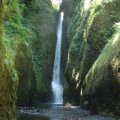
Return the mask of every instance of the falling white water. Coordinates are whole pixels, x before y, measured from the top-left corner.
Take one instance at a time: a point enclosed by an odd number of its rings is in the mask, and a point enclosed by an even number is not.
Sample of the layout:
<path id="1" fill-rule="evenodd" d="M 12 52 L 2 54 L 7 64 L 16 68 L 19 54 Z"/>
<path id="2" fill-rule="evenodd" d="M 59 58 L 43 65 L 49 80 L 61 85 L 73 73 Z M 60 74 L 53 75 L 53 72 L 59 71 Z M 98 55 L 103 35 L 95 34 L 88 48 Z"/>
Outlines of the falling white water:
<path id="1" fill-rule="evenodd" d="M 56 50 L 55 55 L 54 65 L 53 72 L 53 78 L 51 86 L 52 85 L 53 100 L 53 104 L 63 104 L 63 87 L 61 83 L 60 70 L 61 53 L 61 49 L 62 35 L 62 30 L 63 24 L 64 14 L 62 11 L 60 14 L 59 25 L 58 23 L 57 38 Z"/>

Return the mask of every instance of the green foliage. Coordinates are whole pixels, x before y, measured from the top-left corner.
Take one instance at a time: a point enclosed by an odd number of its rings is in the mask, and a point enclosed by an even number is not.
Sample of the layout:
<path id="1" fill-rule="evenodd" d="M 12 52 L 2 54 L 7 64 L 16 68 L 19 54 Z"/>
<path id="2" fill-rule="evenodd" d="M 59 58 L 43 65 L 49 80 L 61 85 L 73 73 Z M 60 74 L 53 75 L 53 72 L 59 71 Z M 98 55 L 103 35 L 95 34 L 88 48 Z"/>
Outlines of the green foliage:
<path id="1" fill-rule="evenodd" d="M 30 48 L 23 52 L 28 52 L 28 54 L 31 50 L 30 44 L 32 40 L 32 36 L 33 36 L 31 31 L 28 27 L 26 20 L 27 19 L 23 19 L 23 11 L 27 8 L 25 8 L 24 4 L 20 3 L 19 0 L 4 0 L 6 1 L 2 2 L 1 1 L 2 5 L 0 3 L 0 69 L 1 67 L 0 76 L 0 81 L 1 85 L 0 86 L 0 90 L 2 94 L 0 94 L 0 105 L 1 103 L 0 110 L 0 119 L 3 120 L 9 119 L 10 120 L 14 120 L 15 114 L 16 93 L 17 89 L 18 82 L 18 78 L 20 81 L 19 72 L 17 68 L 16 70 L 16 65 L 15 60 L 16 54 L 19 54 L 20 57 L 20 55 L 17 50 L 19 47 L 19 46 L 21 43 Z M 2 12 L 3 14 L 3 15 L 1 14 Z"/>
<path id="2" fill-rule="evenodd" d="M 82 86 L 83 91 L 83 97 L 84 99 L 87 98 L 88 94 L 90 94 L 94 97 L 94 101 L 91 101 L 91 107 L 93 107 L 92 109 L 97 111 L 98 112 L 104 111 L 104 109 L 108 110 L 108 111 L 119 115 L 120 102 L 119 101 L 120 96 L 118 95 L 120 90 L 119 88 L 120 84 L 120 78 L 118 69 L 120 64 L 120 43 L 120 24 L 118 23 L 113 27 L 115 27 L 115 31 L 111 38 L 108 39 L 108 43 L 107 43 L 99 56 L 91 68 L 86 76 L 85 80 Z M 97 102 L 94 102 L 95 101 Z"/>
<path id="3" fill-rule="evenodd" d="M 120 1 L 118 0 L 92 0 L 90 1 L 90 5 L 86 10 L 85 6 L 87 2 L 88 1 L 82 0 L 80 0 L 76 6 L 75 10 L 71 12 L 72 14 L 70 15 L 66 13 L 65 17 L 68 16 L 68 19 L 71 15 L 73 16 L 70 20 L 66 20 L 66 21 L 68 25 L 67 32 L 67 36 L 69 40 L 70 45 L 69 49 L 68 58 L 66 69 L 66 77 L 67 81 L 66 83 L 68 88 L 65 88 L 67 92 L 71 93 L 71 98 L 69 99 L 73 99 L 77 96 L 76 100 L 77 99 L 78 99 L 82 96 L 83 92 L 82 88 L 81 88 L 87 76 L 89 71 L 94 63 L 96 61 L 100 54 L 102 54 L 102 55 L 101 61 L 97 62 L 97 67 L 102 65 L 106 61 L 106 65 L 108 61 L 106 60 L 108 56 L 110 52 L 107 47 L 107 50 L 101 53 L 101 52 L 105 46 L 108 42 L 115 31 L 113 28 L 113 26 L 115 23 L 120 21 L 120 17 L 119 13 L 120 7 L 119 8 Z M 99 69 L 99 74 L 96 78 L 91 78 L 92 83 L 89 85 L 87 85 L 86 89 L 90 86 L 92 87 L 93 83 L 95 84 L 94 80 L 101 79 L 102 75 L 109 74 L 109 76 L 113 76 L 110 70 L 107 74 L 106 72 L 107 66 L 104 71 L 101 75 L 101 69 Z M 94 74 L 95 70 L 91 71 L 91 75 L 93 72 Z M 96 88 L 100 85 L 98 84 L 94 87 Z M 64 1 L 66 1 L 65 5 L 67 2 L 67 0 Z M 106 79 L 110 79 L 108 78 L 103 78 Z M 70 5 L 71 1 L 69 1 Z M 103 62 L 102 60 L 103 58 L 104 60 Z M 76 95 L 74 94 L 79 93 Z M 98 104 L 94 105 L 97 106 L 97 105 Z M 87 84 L 87 80 L 86 83 Z"/>
<path id="4" fill-rule="evenodd" d="M 30 14 L 29 15 L 29 20 L 30 18 L 29 24 L 30 22 L 31 26 L 34 26 L 33 31 L 35 32 L 36 36 L 35 40 L 33 42 L 33 65 L 35 73 L 36 83 L 36 94 L 35 99 L 41 100 L 48 98 L 50 95 L 50 90 L 51 88 L 50 83 L 52 79 L 52 75 L 53 67 L 54 56 L 55 40 L 55 12 L 50 1 L 46 0 L 40 0 L 42 1 L 36 0 L 32 2 L 32 10 Z"/>
<path id="5" fill-rule="evenodd" d="M 6 31 L 5 31 L 7 35 L 11 36 L 10 37 L 14 34 L 18 34 L 22 36 L 27 36 L 25 35 L 29 33 L 29 32 L 28 28 L 24 27 L 22 24 L 18 24 L 10 22 L 11 21 L 7 21 L 3 24 L 5 24 Z"/>
<path id="6" fill-rule="evenodd" d="M 22 39 L 24 40 L 26 39 L 27 41 L 28 37 L 30 40 L 31 32 L 29 28 L 28 30 L 27 24 L 23 24 L 27 22 L 26 21 L 23 17 L 23 13 L 26 8 L 24 4 L 19 2 L 18 0 L 13 0 L 11 1 L 7 1 L 4 6 L 5 8 L 5 12 L 4 19 L 3 24 L 4 22 L 4 29 L 5 33 L 7 36 L 8 40 L 9 40 L 18 34 L 18 35 L 22 36 Z"/>
<path id="7" fill-rule="evenodd" d="M 18 80 L 18 71 L 14 68 L 13 67 L 13 71 L 12 74 L 13 72 L 12 77 L 13 82 L 14 81 Z"/>

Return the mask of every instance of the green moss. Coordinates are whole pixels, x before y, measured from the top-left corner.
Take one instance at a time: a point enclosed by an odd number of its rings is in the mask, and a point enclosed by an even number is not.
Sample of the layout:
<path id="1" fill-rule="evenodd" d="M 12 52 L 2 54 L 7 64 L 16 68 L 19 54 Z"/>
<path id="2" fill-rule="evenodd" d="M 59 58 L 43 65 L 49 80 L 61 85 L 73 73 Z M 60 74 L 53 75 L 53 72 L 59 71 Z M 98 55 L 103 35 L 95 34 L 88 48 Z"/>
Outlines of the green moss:
<path id="1" fill-rule="evenodd" d="M 65 16 L 64 17 L 66 22 L 65 23 L 67 26 L 69 22 L 70 24 L 70 20 L 74 12 L 74 10 L 76 6 L 79 2 L 79 0 L 73 0 L 75 1 L 71 0 L 63 0 L 62 5 L 61 3 L 60 10 L 63 11 L 64 11 Z M 66 10 L 66 8 L 67 8 L 67 9 Z"/>
<path id="2" fill-rule="evenodd" d="M 14 63 L 12 59 L 12 57 L 9 53 L 9 51 L 7 51 L 7 47 L 8 47 L 4 42 L 4 35 L 5 37 L 4 33 L 3 18 L 4 9 L 3 5 L 4 6 L 3 2 L 1 2 L 0 7 L 0 69 L 1 67 L 0 74 L 0 92 L 1 90 L 0 99 L 0 119 L 3 120 L 7 119 L 12 120 L 14 119 L 15 115 L 15 104 L 16 96 L 17 82 L 18 78 L 17 75 L 14 75 L 13 72 L 15 68 Z"/>
<path id="3" fill-rule="evenodd" d="M 30 14 L 29 15 L 29 20 L 31 21 L 28 21 L 33 28 L 34 33 L 35 31 L 36 37 L 34 40 L 32 45 L 33 49 L 33 65 L 35 73 L 36 83 L 36 92 L 35 99 L 37 99 L 41 101 L 44 101 L 44 99 L 48 99 L 50 96 L 50 94 L 51 86 L 50 86 L 52 78 L 52 71 L 53 67 L 54 57 L 55 41 L 55 12 L 50 1 L 46 0 L 47 1 L 42 0 L 40 1 L 36 0 L 32 2 L 32 6 L 31 8 L 32 10 Z"/>
<path id="4" fill-rule="evenodd" d="M 23 24 L 23 15 L 24 5 L 17 0 L 15 0 L 9 1 L 7 0 L 3 2 L 1 1 L 2 4 L 0 4 L 0 69 L 1 67 L 0 76 L 0 92 L 1 90 L 0 99 L 0 119 L 3 120 L 9 119 L 10 120 L 14 120 L 15 118 L 16 104 L 15 106 L 16 100 L 16 94 L 18 83 L 18 78 L 20 82 L 19 70 L 16 67 L 15 58 L 17 54 L 19 54 L 17 50 L 18 49 L 21 42 L 25 45 L 28 46 L 30 46 L 31 34 L 31 32 L 26 25 Z M 29 38 L 29 42 L 27 41 Z M 27 51 L 29 51 L 28 49 Z M 25 50 L 24 52 L 26 52 Z M 27 45 L 26 44 L 27 42 Z"/>
<path id="5" fill-rule="evenodd" d="M 114 113 L 119 115 L 119 108 L 120 108 L 119 103 L 119 97 L 118 92 L 120 89 L 117 87 L 120 85 L 119 82 L 120 78 L 119 77 L 119 71 L 117 71 L 117 67 L 118 69 L 120 64 L 119 58 L 120 46 L 119 42 L 120 40 L 120 27 L 119 25 L 115 25 L 116 29 L 116 31 L 112 37 L 106 45 L 105 47 L 98 58 L 95 62 L 92 67 L 88 73 L 86 77 L 82 88 L 83 90 L 83 97 L 84 99 L 87 98 L 89 92 L 92 96 L 93 96 L 91 105 L 93 106 L 93 104 L 94 104 L 93 111 L 95 108 L 96 112 L 100 112 L 105 110 L 103 109 L 107 109 L 110 113 L 110 111 Z M 93 103 L 93 100 L 97 102 L 96 103 Z M 116 112 L 117 110 L 118 112 Z"/>
<path id="6" fill-rule="evenodd" d="M 15 57 L 15 64 L 18 72 L 19 78 L 19 83 L 17 93 L 18 98 L 17 101 L 17 105 L 23 106 L 27 106 L 31 104 L 32 98 L 34 95 L 36 82 L 35 81 L 35 77 L 33 67 L 32 59 L 32 55 L 31 48 L 23 42 L 22 42 L 17 49 L 16 52 L 17 53 Z"/>
<path id="7" fill-rule="evenodd" d="M 86 4 L 84 0 L 80 1 L 79 1 L 73 13 L 73 17 L 72 17 L 68 26 L 67 35 L 68 38 L 70 42 L 69 52 L 68 53 L 68 59 L 66 69 L 66 77 L 68 86 L 69 87 L 64 89 L 68 89 L 69 93 L 73 92 L 71 93 L 71 99 L 74 99 L 74 94 L 78 93 L 76 99 L 80 99 L 81 89 L 83 83 L 87 74 L 98 57 L 106 44 L 113 34 L 114 32 L 113 25 L 120 20 L 119 11 L 118 13 L 119 6 L 119 2 L 118 0 L 114 0 L 110 1 L 106 0 L 107 1 L 100 0 L 94 1 L 96 0 L 90 1 L 90 5 L 86 7 L 85 8 Z M 74 87 L 74 88 L 71 87 L 75 86 Z"/>

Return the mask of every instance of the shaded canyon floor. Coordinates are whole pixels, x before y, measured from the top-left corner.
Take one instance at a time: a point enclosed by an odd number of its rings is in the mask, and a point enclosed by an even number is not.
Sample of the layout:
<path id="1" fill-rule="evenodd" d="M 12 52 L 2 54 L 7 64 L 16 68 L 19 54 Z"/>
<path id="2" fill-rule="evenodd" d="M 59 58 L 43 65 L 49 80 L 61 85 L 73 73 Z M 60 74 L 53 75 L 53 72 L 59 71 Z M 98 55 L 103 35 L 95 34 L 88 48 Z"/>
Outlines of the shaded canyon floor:
<path id="1" fill-rule="evenodd" d="M 66 107 L 58 106 L 53 106 L 55 107 L 50 107 L 34 108 L 35 107 L 30 108 L 26 107 L 22 108 L 18 108 L 17 113 L 17 120 L 116 120 L 118 119 L 109 116 L 95 115 L 91 115 L 90 112 L 79 107 L 73 106 L 64 106 Z"/>

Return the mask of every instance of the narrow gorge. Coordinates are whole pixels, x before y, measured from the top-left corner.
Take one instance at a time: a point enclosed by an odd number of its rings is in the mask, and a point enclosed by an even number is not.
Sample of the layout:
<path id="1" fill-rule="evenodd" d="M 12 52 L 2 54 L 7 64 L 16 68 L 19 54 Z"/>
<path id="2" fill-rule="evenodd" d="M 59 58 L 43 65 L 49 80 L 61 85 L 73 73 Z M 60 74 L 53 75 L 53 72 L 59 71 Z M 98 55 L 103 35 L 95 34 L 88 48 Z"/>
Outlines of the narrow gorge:
<path id="1" fill-rule="evenodd" d="M 119 120 L 120 118 L 120 0 L 0 0 L 0 120 Z"/>

